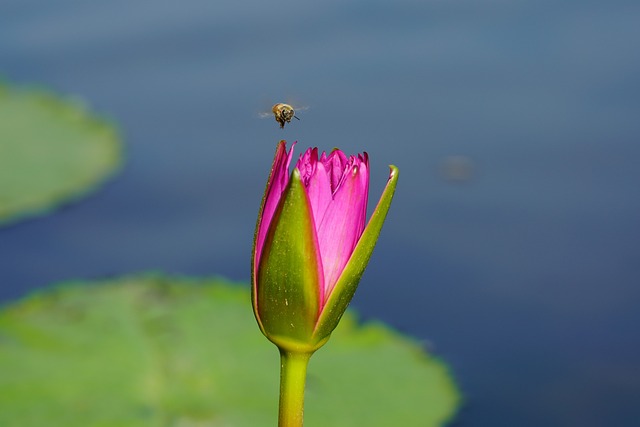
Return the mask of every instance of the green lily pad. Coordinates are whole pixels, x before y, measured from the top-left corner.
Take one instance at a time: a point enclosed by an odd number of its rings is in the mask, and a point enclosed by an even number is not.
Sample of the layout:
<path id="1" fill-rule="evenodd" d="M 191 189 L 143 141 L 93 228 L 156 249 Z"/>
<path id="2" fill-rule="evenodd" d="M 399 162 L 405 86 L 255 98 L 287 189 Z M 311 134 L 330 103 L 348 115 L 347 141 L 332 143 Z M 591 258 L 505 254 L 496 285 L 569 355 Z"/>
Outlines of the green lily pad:
<path id="1" fill-rule="evenodd" d="M 4 427 L 126 427 L 153 426 L 202 427 L 206 426 L 245 427 L 275 426 L 277 422 L 279 359 L 277 349 L 261 335 L 253 316 L 247 287 L 214 279 L 165 278 L 156 274 L 110 280 L 98 283 L 70 283 L 37 293 L 0 310 L 0 425 Z M 348 312 L 328 343 L 313 356 L 310 362 L 306 394 L 305 427 L 441 426 L 452 417 L 461 399 L 444 363 L 428 354 L 416 343 L 379 323 L 358 324 L 353 314 Z"/>
<path id="2" fill-rule="evenodd" d="M 21 218 L 45 213 L 63 202 L 76 199 L 90 191 L 118 168 L 121 161 L 121 146 L 118 134 L 113 125 L 100 118 L 93 116 L 79 100 L 63 99 L 41 89 L 17 88 L 0 83 L 0 224 L 13 222 Z"/>

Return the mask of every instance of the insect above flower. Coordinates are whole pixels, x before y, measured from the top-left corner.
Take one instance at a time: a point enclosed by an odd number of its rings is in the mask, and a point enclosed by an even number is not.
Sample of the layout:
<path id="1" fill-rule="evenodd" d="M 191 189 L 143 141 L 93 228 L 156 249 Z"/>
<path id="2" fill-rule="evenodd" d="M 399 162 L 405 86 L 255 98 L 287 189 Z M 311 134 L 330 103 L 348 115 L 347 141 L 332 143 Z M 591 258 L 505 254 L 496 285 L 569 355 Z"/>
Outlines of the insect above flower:
<path id="1" fill-rule="evenodd" d="M 290 123 L 293 118 L 300 121 L 300 118 L 296 116 L 296 111 L 309 109 L 306 107 L 293 106 L 289 104 L 283 103 L 275 103 L 272 107 L 270 112 L 262 112 L 258 115 L 262 118 L 273 117 L 279 123 L 281 130 L 285 125 L 286 123 Z"/>

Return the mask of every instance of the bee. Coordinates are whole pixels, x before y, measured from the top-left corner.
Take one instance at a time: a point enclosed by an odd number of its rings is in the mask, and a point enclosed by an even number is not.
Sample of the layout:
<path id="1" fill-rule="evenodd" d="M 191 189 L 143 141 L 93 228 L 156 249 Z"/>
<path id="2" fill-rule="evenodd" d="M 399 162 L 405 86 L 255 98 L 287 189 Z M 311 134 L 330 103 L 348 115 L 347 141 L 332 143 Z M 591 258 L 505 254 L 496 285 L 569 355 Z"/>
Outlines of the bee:
<path id="1" fill-rule="evenodd" d="M 295 114 L 295 109 L 291 105 L 283 103 L 278 103 L 272 106 L 272 113 L 261 113 L 260 117 L 267 117 L 273 114 L 273 115 L 280 126 L 280 128 L 284 128 L 286 123 L 290 123 L 293 118 L 300 120 Z M 307 108 L 302 108 L 296 107 L 299 111 L 301 109 L 303 110 Z"/>

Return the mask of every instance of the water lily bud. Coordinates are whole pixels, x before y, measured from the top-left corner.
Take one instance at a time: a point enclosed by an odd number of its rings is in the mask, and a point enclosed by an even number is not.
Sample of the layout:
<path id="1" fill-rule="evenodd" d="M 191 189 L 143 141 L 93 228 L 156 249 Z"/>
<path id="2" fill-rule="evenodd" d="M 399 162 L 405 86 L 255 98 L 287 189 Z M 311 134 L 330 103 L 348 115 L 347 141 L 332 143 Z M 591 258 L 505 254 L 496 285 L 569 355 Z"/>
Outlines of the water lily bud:
<path id="1" fill-rule="evenodd" d="M 369 222 L 365 228 L 369 180 L 369 164 L 367 153 L 347 157 L 342 151 L 336 149 L 329 154 L 318 154 L 317 148 L 309 149 L 301 155 L 290 175 L 289 170 L 295 142 L 287 153 L 285 141 L 281 141 L 278 146 L 258 218 L 255 234 L 252 261 L 252 298 L 255 317 L 264 335 L 281 349 L 290 352 L 313 352 L 327 341 L 349 304 L 373 250 L 391 202 L 397 181 L 398 169 L 392 165 L 388 183 Z"/>

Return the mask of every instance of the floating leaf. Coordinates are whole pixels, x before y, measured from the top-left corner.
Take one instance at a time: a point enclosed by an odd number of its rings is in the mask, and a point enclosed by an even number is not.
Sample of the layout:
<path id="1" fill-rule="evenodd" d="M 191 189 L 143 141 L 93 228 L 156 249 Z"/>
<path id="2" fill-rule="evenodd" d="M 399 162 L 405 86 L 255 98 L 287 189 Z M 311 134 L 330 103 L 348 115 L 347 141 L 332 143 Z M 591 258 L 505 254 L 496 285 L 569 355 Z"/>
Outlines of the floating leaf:
<path id="1" fill-rule="evenodd" d="M 121 159 L 119 138 L 114 126 L 101 119 L 91 115 L 79 101 L 59 98 L 41 89 L 14 88 L 0 83 L 0 224 L 11 222 L 23 217 L 44 213 L 63 202 L 78 198 L 91 190 L 113 172 L 119 166 Z"/>
<path id="2" fill-rule="evenodd" d="M 274 427 L 277 419 L 279 360 L 277 349 L 261 335 L 253 317 L 247 286 L 234 285 L 218 280 L 201 280 L 148 275 L 116 279 L 106 282 L 69 284 L 35 294 L 0 311 L 0 425 L 4 427 L 91 427 L 95 426 L 142 427 L 176 426 L 181 427 Z M 444 364 L 425 353 L 416 343 L 378 323 L 358 325 L 353 315 L 348 312 L 328 343 L 311 358 L 306 394 L 305 427 L 386 427 L 391 426 L 426 427 L 443 425 L 454 413 L 459 402 L 458 392 Z"/>

